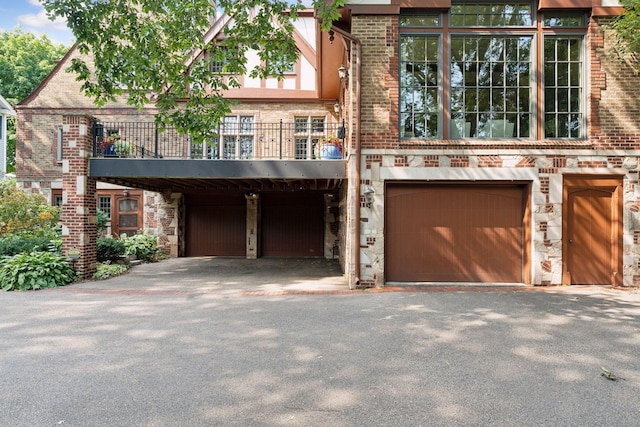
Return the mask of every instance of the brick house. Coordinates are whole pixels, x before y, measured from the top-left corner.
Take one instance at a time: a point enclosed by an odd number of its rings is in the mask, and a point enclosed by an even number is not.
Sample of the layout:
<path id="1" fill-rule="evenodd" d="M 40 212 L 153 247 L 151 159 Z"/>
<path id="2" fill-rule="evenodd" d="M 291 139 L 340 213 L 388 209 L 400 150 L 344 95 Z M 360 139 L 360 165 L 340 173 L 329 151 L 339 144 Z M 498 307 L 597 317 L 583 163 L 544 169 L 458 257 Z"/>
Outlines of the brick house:
<path id="1" fill-rule="evenodd" d="M 640 83 L 640 78 L 629 58 L 620 58 L 607 23 L 622 10 L 615 0 L 470 1 L 440 0 L 347 0 L 350 11 L 350 34 L 361 42 L 360 96 L 355 115 L 361 118 L 359 133 L 359 182 L 361 186 L 360 243 L 360 285 L 379 285 L 396 282 L 500 282 L 532 284 L 639 284 L 638 157 L 640 125 L 637 115 L 640 104 L 634 90 Z M 364 200 L 365 192 L 374 196 L 371 204 Z"/>
<path id="2" fill-rule="evenodd" d="M 7 121 L 9 117 L 14 117 L 16 114 L 10 104 L 0 94 L 0 178 L 4 177 L 7 171 Z"/>
<path id="3" fill-rule="evenodd" d="M 207 144 L 198 144 L 171 128 L 160 131 L 155 127 L 153 106 L 140 111 L 127 106 L 124 99 L 97 108 L 82 94 L 75 76 L 64 71 L 79 54 L 74 47 L 34 92 L 18 105 L 17 182 L 24 190 L 39 192 L 62 205 L 63 249 L 78 248 L 82 254 L 77 266 L 81 274 L 90 274 L 95 267 L 95 225 L 96 206 L 111 211 L 113 233 L 132 232 L 139 228 L 155 233 L 164 252 L 176 256 L 243 256 L 249 258 L 261 256 L 337 258 L 339 254 L 338 224 L 339 194 L 345 180 L 345 162 L 340 153 L 330 160 L 319 159 L 322 141 L 331 138 L 344 138 L 344 110 L 339 103 L 343 88 L 337 72 L 347 56 L 341 37 L 321 33 L 312 13 L 306 12 L 296 22 L 294 35 L 300 56 L 282 80 L 271 78 L 262 80 L 239 75 L 240 87 L 225 94 L 236 101 L 231 114 L 212 132 Z M 219 38 L 229 19 L 223 15 L 204 37 L 213 44 Z M 256 53 L 250 52 L 250 69 L 259 58 Z"/>
<path id="4" fill-rule="evenodd" d="M 60 128 L 65 161 L 56 169 L 65 190 L 66 244 L 83 249 L 84 271 L 91 271 L 91 225 L 95 211 L 95 181 L 153 192 L 145 213 L 145 226 L 156 226 L 175 255 L 294 256 L 338 257 L 351 287 L 420 282 L 490 282 L 531 284 L 609 284 L 630 286 L 639 284 L 640 230 L 638 183 L 639 102 L 633 92 L 640 80 L 630 58 L 620 58 L 607 24 L 623 10 L 612 0 L 467 1 L 441 0 L 349 0 L 330 34 L 320 33 L 309 15 L 296 25 L 301 59 L 283 81 L 242 79 L 243 87 L 226 95 L 239 101 L 209 144 L 198 146 L 178 134 L 165 139 L 138 133 L 130 123 L 143 122 L 153 109 L 140 113 L 115 104 L 99 111 L 89 106 L 70 109 L 68 100 L 81 95 L 51 90 L 44 98 L 58 107 L 36 105 L 42 93 L 18 106 L 18 116 L 26 121 L 19 133 L 19 148 L 37 153 L 35 133 L 47 129 L 39 149 L 51 153 L 52 132 Z M 132 158 L 112 158 L 98 149 L 97 141 L 114 134 L 134 145 Z M 344 160 L 315 159 L 318 142 L 331 135 L 345 137 Z"/>

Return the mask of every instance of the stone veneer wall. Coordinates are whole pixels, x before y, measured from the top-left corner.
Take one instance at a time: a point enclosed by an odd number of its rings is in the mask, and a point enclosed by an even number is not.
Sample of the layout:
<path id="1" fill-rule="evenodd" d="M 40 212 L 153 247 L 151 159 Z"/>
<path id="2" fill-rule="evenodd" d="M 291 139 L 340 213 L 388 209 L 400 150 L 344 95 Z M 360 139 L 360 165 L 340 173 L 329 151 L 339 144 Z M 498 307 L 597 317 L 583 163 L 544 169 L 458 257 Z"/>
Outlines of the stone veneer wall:
<path id="1" fill-rule="evenodd" d="M 158 237 L 158 246 L 161 251 L 167 255 L 174 256 L 179 256 L 180 218 L 179 214 L 182 201 L 182 193 L 172 193 L 162 194 L 154 192 L 145 191 L 143 195 L 144 201 L 144 233 L 153 234 Z"/>
<path id="2" fill-rule="evenodd" d="M 361 251 L 361 286 L 381 286 L 384 282 L 384 185 L 386 181 L 472 180 L 505 181 L 518 180 L 532 183 L 531 206 L 531 258 L 532 280 L 534 284 L 562 284 L 562 219 L 563 175 L 578 174 L 607 176 L 616 175 L 623 176 L 624 211 L 623 216 L 623 282 L 625 286 L 640 286 L 640 189 L 639 185 L 640 129 L 640 100 L 636 95 L 640 80 L 633 63 L 621 60 L 602 26 L 607 20 L 591 20 L 586 41 L 588 78 L 587 91 L 588 139 L 579 141 L 545 141 L 525 140 L 503 141 L 401 141 L 398 137 L 398 16 L 353 16 L 352 33 L 363 42 L 362 91 L 362 148 L 361 183 L 374 186 L 375 201 L 371 209 L 362 204 L 360 245 Z"/>

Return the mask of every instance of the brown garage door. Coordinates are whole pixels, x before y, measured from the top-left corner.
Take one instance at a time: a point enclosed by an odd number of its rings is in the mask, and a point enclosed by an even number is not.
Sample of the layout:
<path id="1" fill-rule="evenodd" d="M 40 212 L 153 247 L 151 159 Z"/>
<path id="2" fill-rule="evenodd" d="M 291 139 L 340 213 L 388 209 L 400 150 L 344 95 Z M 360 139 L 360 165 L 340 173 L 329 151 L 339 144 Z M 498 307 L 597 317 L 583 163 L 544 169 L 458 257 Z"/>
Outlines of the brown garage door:
<path id="1" fill-rule="evenodd" d="M 187 256 L 246 256 L 246 201 L 243 194 L 227 195 L 203 194 L 186 197 L 186 250 Z"/>
<path id="2" fill-rule="evenodd" d="M 465 282 L 521 282 L 523 278 L 523 188 L 518 186 L 465 185 L 387 185 L 386 194 L 385 258 L 386 259 L 386 281 Z"/>
<path id="3" fill-rule="evenodd" d="M 262 228 L 262 256 L 301 257 L 322 257 L 324 253 L 324 234 L 323 197 L 321 193 L 310 192 L 306 193 L 265 193 L 261 194 Z"/>

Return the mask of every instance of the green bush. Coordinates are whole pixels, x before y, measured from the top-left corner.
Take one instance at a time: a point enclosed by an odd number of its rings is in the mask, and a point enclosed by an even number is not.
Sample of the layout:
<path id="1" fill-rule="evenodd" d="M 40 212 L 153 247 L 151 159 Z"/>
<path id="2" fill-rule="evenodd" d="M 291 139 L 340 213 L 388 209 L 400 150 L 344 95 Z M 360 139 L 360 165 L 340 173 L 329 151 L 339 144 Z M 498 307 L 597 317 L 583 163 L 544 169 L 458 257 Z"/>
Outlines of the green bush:
<path id="1" fill-rule="evenodd" d="M 121 256 L 125 254 L 125 244 L 121 240 L 113 238 L 105 237 L 99 237 L 96 242 L 97 260 L 101 262 L 103 261 L 116 260 Z"/>
<path id="2" fill-rule="evenodd" d="M 38 237 L 55 238 L 59 237 L 57 224 L 60 216 L 60 209 L 49 205 L 42 195 L 33 193 L 28 194 L 16 187 L 16 181 L 12 179 L 0 179 L 0 237 L 7 237 L 13 235 L 29 237 Z"/>
<path id="3" fill-rule="evenodd" d="M 107 228 L 110 222 L 109 217 L 107 213 L 100 209 L 98 209 L 96 213 L 96 228 L 97 232 L 99 235 L 103 233 Z"/>
<path id="4" fill-rule="evenodd" d="M 127 236 L 123 234 L 121 238 L 125 246 L 125 251 L 126 255 L 135 255 L 138 259 L 146 261 L 155 261 L 155 257 L 157 250 L 157 238 L 153 235 L 139 233 L 132 236 Z"/>
<path id="5" fill-rule="evenodd" d="M 22 291 L 56 287 L 66 285 L 74 280 L 76 275 L 64 256 L 49 252 L 32 252 L 15 255 L 11 257 L 5 257 L 0 259 L 0 283 L 3 290 L 7 291 L 18 290 Z"/>
<path id="6" fill-rule="evenodd" d="M 128 270 L 128 265 L 122 264 L 113 264 L 109 261 L 105 261 L 104 263 L 98 263 L 96 273 L 94 273 L 93 278 L 100 279 L 106 279 L 110 277 L 115 276 L 122 274 Z"/>
<path id="7" fill-rule="evenodd" d="M 25 237 L 13 235 L 5 238 L 0 238 L 0 256 L 12 256 L 21 253 L 26 253 L 42 251 L 57 252 L 56 248 L 59 241 L 55 241 L 44 237 Z"/>

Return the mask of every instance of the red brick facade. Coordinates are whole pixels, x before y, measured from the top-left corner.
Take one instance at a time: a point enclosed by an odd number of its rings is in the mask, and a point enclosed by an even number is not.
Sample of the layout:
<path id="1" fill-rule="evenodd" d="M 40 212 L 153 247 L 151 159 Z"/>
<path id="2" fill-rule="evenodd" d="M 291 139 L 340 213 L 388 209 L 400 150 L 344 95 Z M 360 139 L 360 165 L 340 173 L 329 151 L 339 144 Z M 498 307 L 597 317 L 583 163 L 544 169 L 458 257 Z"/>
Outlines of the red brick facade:
<path id="1" fill-rule="evenodd" d="M 76 272 L 82 277 L 90 277 L 96 271 L 96 204 L 95 199 L 96 181 L 88 176 L 90 155 L 92 151 L 91 117 L 83 116 L 64 116 L 62 121 L 64 148 L 66 155 L 63 167 L 63 204 L 61 221 L 63 226 L 63 253 L 69 255 L 71 251 L 79 251 L 79 258 L 74 262 Z"/>

